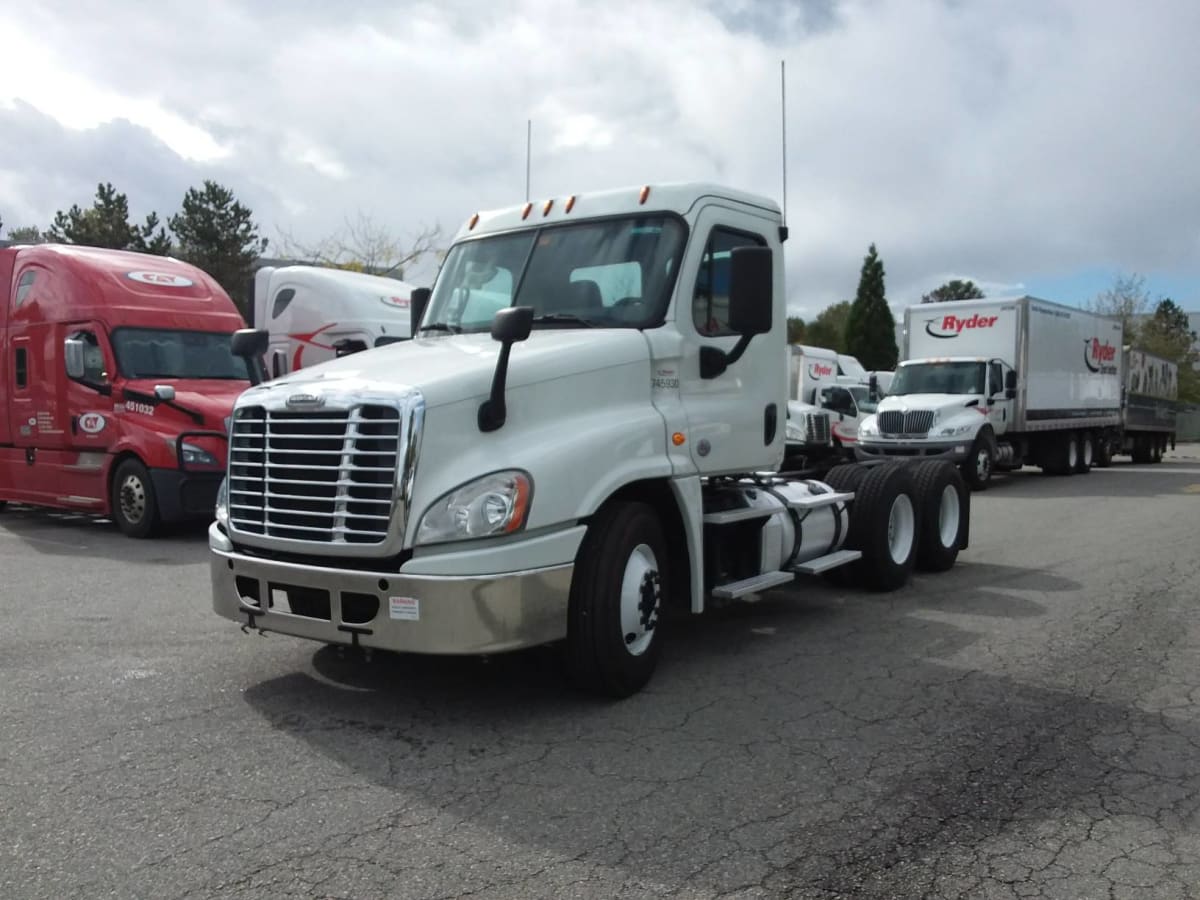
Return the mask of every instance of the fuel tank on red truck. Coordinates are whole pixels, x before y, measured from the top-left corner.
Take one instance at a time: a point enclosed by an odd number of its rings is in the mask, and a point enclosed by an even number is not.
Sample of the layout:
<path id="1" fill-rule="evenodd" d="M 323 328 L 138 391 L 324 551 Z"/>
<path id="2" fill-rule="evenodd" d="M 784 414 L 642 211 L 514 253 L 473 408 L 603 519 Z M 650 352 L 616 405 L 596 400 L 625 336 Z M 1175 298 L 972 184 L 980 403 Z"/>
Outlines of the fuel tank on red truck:
<path id="1" fill-rule="evenodd" d="M 246 361 L 231 354 L 230 337 L 246 323 L 228 294 L 204 271 L 173 258 L 69 245 L 43 245 L 0 248 L 0 505 L 10 502 L 87 512 L 111 517 L 126 535 L 152 537 L 160 522 L 211 517 L 227 454 L 227 420 L 237 395 L 250 386 Z"/>

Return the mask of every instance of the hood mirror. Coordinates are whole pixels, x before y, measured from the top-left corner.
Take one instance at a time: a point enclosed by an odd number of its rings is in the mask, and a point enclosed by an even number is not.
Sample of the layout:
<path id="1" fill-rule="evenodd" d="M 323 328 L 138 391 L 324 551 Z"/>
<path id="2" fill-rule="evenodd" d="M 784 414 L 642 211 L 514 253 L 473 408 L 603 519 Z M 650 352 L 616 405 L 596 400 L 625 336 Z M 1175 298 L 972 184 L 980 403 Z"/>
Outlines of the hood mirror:
<path id="1" fill-rule="evenodd" d="M 163 384 L 159 384 L 154 386 L 154 395 L 157 400 L 164 402 L 170 402 L 174 400 L 176 396 L 176 392 L 174 386 Z"/>

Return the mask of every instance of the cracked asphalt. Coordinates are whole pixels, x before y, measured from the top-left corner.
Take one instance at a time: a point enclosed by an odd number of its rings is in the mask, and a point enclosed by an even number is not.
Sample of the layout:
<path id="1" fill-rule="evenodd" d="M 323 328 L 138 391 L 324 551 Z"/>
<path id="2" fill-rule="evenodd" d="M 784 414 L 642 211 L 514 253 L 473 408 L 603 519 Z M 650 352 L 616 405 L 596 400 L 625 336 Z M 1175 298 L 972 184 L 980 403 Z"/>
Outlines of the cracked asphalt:
<path id="1" fill-rule="evenodd" d="M 9 507 L 0 517 L 0 898 L 451 897 L 1174 898 L 1200 896 L 1200 453 L 1181 449 L 1161 466 L 1116 465 L 1081 478 L 1051 479 L 1032 471 L 1006 476 L 974 499 L 972 544 L 955 569 L 890 595 L 855 594 L 813 581 L 699 618 L 671 619 L 662 665 L 647 691 L 622 703 L 600 702 L 570 692 L 545 651 L 481 660 L 377 657 L 369 663 L 281 635 L 248 636 L 211 612 L 204 531 L 192 528 L 153 542 L 127 541 L 105 523 Z"/>

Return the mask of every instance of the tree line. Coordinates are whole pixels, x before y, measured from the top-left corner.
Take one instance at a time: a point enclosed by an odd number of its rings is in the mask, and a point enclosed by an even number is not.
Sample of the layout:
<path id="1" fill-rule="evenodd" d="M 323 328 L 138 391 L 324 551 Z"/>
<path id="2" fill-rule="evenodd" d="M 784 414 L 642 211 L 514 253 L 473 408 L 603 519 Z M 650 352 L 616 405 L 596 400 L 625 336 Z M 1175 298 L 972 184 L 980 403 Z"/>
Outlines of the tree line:
<path id="1" fill-rule="evenodd" d="M 153 211 L 140 222 L 131 222 L 128 197 L 108 182 L 98 184 L 91 206 L 83 209 L 76 203 L 67 210 L 58 210 L 48 228 L 31 225 L 8 229 L 7 239 L 17 243 L 65 243 L 175 257 L 192 264 L 214 277 L 246 315 L 250 309 L 256 263 L 268 248 L 269 240 L 261 235 L 251 209 L 237 199 L 231 189 L 207 179 L 200 188 L 187 188 L 178 210 L 164 221 Z M 310 244 L 281 231 L 279 253 L 291 261 L 403 278 L 405 269 L 428 254 L 440 253 L 441 226 L 424 227 L 412 238 L 402 239 L 361 213 L 353 220 L 347 219 L 341 229 Z"/>

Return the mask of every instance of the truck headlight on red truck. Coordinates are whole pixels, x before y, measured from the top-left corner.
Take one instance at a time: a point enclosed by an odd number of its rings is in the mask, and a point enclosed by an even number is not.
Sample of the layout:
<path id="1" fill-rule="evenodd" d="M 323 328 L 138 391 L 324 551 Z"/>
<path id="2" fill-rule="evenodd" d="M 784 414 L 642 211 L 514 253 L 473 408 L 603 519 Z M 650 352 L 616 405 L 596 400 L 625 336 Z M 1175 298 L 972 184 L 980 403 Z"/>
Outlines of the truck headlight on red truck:
<path id="1" fill-rule="evenodd" d="M 220 465 L 214 456 L 205 450 L 195 445 L 185 442 L 182 444 L 182 457 L 185 465 L 214 466 Z"/>
<path id="2" fill-rule="evenodd" d="M 514 533 L 524 526 L 530 505 L 533 487 L 531 477 L 523 471 L 509 470 L 490 474 L 470 482 L 444 495 L 432 504 L 422 517 L 416 534 L 416 543 L 422 545 Z"/>

